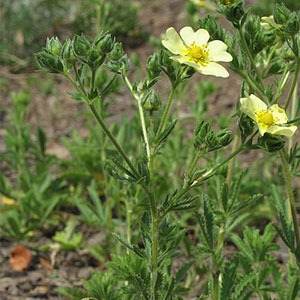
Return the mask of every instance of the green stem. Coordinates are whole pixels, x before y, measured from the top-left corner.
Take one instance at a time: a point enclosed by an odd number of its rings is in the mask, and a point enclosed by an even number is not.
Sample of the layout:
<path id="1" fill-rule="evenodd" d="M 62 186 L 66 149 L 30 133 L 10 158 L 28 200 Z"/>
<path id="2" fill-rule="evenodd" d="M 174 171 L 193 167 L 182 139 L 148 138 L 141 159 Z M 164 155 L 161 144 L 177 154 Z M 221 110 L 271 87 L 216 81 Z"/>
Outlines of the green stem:
<path id="1" fill-rule="evenodd" d="M 280 42 L 277 42 L 272 49 L 269 54 L 265 65 L 263 71 L 263 76 L 264 76 L 269 66 L 271 59 L 272 59 L 275 52 L 278 48 L 280 46 Z"/>
<path id="2" fill-rule="evenodd" d="M 236 151 L 232 152 L 230 156 L 228 157 L 223 161 L 218 164 L 217 165 L 206 172 L 193 182 L 191 186 L 192 187 L 200 183 L 205 180 L 212 175 L 213 175 L 214 172 L 225 164 L 233 158 L 238 154 L 245 149 L 245 145 L 241 145 Z"/>
<path id="3" fill-rule="evenodd" d="M 86 91 L 83 85 L 79 75 L 78 71 L 76 67 L 76 66 L 75 62 L 73 65 L 73 69 L 74 69 L 77 82 L 78 82 L 82 92 L 86 98 L 88 98 L 87 95 Z"/>
<path id="4" fill-rule="evenodd" d="M 291 88 L 290 89 L 286 102 L 284 108 L 285 110 L 289 107 L 290 101 L 292 98 L 295 88 L 296 88 L 299 74 L 300 66 L 300 58 L 298 58 L 295 72 L 294 77 Z"/>
<path id="5" fill-rule="evenodd" d="M 130 207 L 127 199 L 125 195 L 124 200 L 126 209 L 126 213 L 127 229 L 126 231 L 127 235 L 127 239 L 128 243 L 131 243 L 131 215 L 132 211 Z"/>
<path id="6" fill-rule="evenodd" d="M 266 100 L 268 103 L 269 101 L 265 95 L 252 80 L 246 72 L 242 71 L 240 73 L 241 75 L 246 81 L 253 91 L 257 93 L 258 96 L 264 100 Z"/>
<path id="7" fill-rule="evenodd" d="M 83 94 L 85 100 L 87 100 L 86 92 L 85 94 L 84 91 L 81 90 L 81 89 L 69 74 L 70 73 L 65 72 L 64 74 L 66 77 L 77 91 L 79 94 Z"/>
<path id="8" fill-rule="evenodd" d="M 197 151 L 194 157 L 189 170 L 186 176 L 186 179 L 184 184 L 184 188 L 188 185 L 192 175 L 193 175 L 194 172 L 197 166 L 197 164 L 201 156 L 201 150 L 197 150 Z"/>
<path id="9" fill-rule="evenodd" d="M 234 152 L 227 158 L 223 161 L 212 168 L 196 179 L 192 184 L 182 188 L 182 189 L 177 195 L 174 201 L 176 202 L 176 201 L 180 199 L 193 188 L 199 184 L 204 181 L 209 177 L 213 175 L 213 174 L 217 169 L 221 167 L 246 148 L 244 144 L 243 144 Z"/>
<path id="10" fill-rule="evenodd" d="M 133 88 L 127 76 L 125 75 L 123 75 L 123 79 L 125 83 L 129 90 L 136 100 L 138 104 L 138 107 L 141 125 L 146 149 L 148 160 L 150 159 L 150 148 L 148 136 L 146 127 L 145 118 L 140 96 L 136 94 L 133 90 Z"/>
<path id="11" fill-rule="evenodd" d="M 299 224 L 298 226 L 297 216 L 297 213 L 294 195 L 293 193 L 292 176 L 289 163 L 288 162 L 286 158 L 286 154 L 284 150 L 280 150 L 279 152 L 281 159 L 284 176 L 286 185 L 286 188 L 288 196 L 290 206 L 290 210 L 292 218 L 295 233 L 296 241 L 297 245 L 299 245 L 300 241 Z"/>
<path id="12" fill-rule="evenodd" d="M 213 271 L 213 300 L 219 300 L 219 273 L 216 258 L 215 252 L 212 257 Z"/>
<path id="13" fill-rule="evenodd" d="M 295 119 L 296 115 L 297 107 L 298 103 L 297 102 L 297 90 L 298 84 L 296 84 L 296 86 L 294 90 L 292 101 L 291 112 L 291 120 Z M 293 136 L 290 136 L 289 139 L 289 145 L 288 149 L 291 150 L 293 146 Z"/>
<path id="14" fill-rule="evenodd" d="M 253 68 L 259 81 L 262 92 L 263 91 L 265 90 L 264 84 L 260 73 L 255 63 L 254 59 L 250 50 L 248 46 L 243 33 L 242 28 L 238 30 L 239 31 L 241 39 L 242 44 L 250 61 Z"/>
<path id="15" fill-rule="evenodd" d="M 91 75 L 92 73 L 91 80 L 91 85 L 90 90 L 93 94 L 95 88 L 95 84 L 96 70 L 94 69 L 92 69 Z"/>
<path id="16" fill-rule="evenodd" d="M 231 182 L 233 175 L 235 161 L 235 157 L 233 157 L 230 161 L 227 174 L 226 180 L 226 184 L 229 186 Z M 234 138 L 232 150 L 231 154 L 232 153 L 233 153 L 237 150 L 239 142 L 239 136 L 237 133 Z"/>
<path id="17" fill-rule="evenodd" d="M 158 249 L 159 229 L 159 222 L 157 216 L 152 214 L 152 295 L 151 299 L 155 300 L 156 298 L 156 294 L 155 289 L 158 273 Z"/>
<path id="18" fill-rule="evenodd" d="M 176 88 L 177 87 L 172 87 L 171 93 L 170 93 L 167 104 L 166 106 L 161 120 L 159 126 L 156 136 L 157 137 L 159 137 L 161 133 L 165 126 L 165 124 L 167 120 L 171 106 L 173 101 Z"/>
<path id="19" fill-rule="evenodd" d="M 111 141 L 119 153 L 126 162 L 132 171 L 134 175 L 138 178 L 139 176 L 139 174 L 137 170 L 132 163 L 123 149 L 119 144 L 108 128 L 100 115 L 97 111 L 93 103 L 88 103 L 90 108 L 96 119 L 104 131 L 105 133 Z"/>
<path id="20" fill-rule="evenodd" d="M 286 66 L 283 73 L 277 90 L 273 102 L 272 100 L 272 104 L 276 104 L 278 101 L 289 80 L 288 81 L 290 74 L 289 69 L 289 65 L 286 65 Z"/>

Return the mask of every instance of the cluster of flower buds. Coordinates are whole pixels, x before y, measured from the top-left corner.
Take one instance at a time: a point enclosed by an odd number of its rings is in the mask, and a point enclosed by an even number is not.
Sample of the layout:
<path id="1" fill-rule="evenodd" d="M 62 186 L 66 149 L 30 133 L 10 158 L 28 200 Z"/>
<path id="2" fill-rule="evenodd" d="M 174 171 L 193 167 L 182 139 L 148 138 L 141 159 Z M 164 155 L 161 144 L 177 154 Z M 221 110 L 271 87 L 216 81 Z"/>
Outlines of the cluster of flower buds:
<path id="1" fill-rule="evenodd" d="M 159 95 L 155 90 L 151 89 L 152 90 L 147 90 L 143 96 L 142 100 L 141 104 L 142 102 L 143 109 L 151 113 L 160 109 L 161 105 L 161 99 Z"/>
<path id="2" fill-rule="evenodd" d="M 285 145 L 285 140 L 278 135 L 274 135 L 266 133 L 264 136 L 260 136 L 257 141 L 257 144 L 253 145 L 252 148 L 257 149 L 261 149 L 270 153 L 276 152 L 282 149 Z"/>
<path id="3" fill-rule="evenodd" d="M 221 131 L 216 132 L 212 129 L 209 123 L 205 121 L 203 121 L 196 127 L 195 132 L 195 136 L 194 145 L 196 149 L 204 149 L 208 152 L 213 151 L 226 146 L 231 143 L 231 142 L 233 138 L 231 131 L 227 129 L 219 130 Z"/>
<path id="4" fill-rule="evenodd" d="M 274 16 L 274 20 L 276 24 L 280 25 L 280 29 L 285 33 L 289 35 L 296 35 L 300 30 L 300 18 L 298 13 L 297 12 L 293 12 L 286 8 L 284 4 L 277 4 L 275 9 Z"/>
<path id="5" fill-rule="evenodd" d="M 155 83 L 158 79 L 162 70 L 160 64 L 160 53 L 154 53 L 153 55 L 149 56 L 147 60 L 146 69 L 147 79 L 150 81 L 155 81 Z"/>
<path id="6" fill-rule="evenodd" d="M 116 43 L 114 39 L 109 33 L 103 33 L 95 38 L 93 42 L 89 42 L 84 35 L 77 35 L 71 40 L 67 40 L 62 44 L 57 37 L 55 38 L 47 39 L 46 46 L 43 50 L 35 55 L 40 68 L 52 73 L 62 73 L 66 72 L 77 62 L 83 63 L 89 66 L 92 70 L 96 70 L 107 60 L 108 60 L 107 64 L 108 68 L 115 72 L 119 73 L 125 70 L 127 71 L 129 64 L 126 55 L 124 55 L 121 43 Z"/>
<path id="7" fill-rule="evenodd" d="M 245 11 L 243 5 L 243 1 L 241 0 L 220 0 L 220 11 L 227 19 L 229 21 L 233 24 L 234 27 L 239 28 L 240 28 L 243 18 L 245 15 Z"/>
<path id="8" fill-rule="evenodd" d="M 111 52 L 108 54 L 109 61 L 107 65 L 110 70 L 115 73 L 126 73 L 129 69 L 129 61 L 126 54 L 124 54 L 123 48 L 121 43 L 118 42 L 114 44 L 114 45 Z"/>
<path id="9" fill-rule="evenodd" d="M 271 46 L 275 43 L 276 39 L 276 32 L 273 30 L 264 30 L 264 29 L 261 24 L 261 20 L 258 16 L 254 15 L 250 15 L 245 23 L 244 30 L 245 28 L 244 33 L 245 39 L 252 53 L 256 55 L 257 54 L 263 50 L 266 46 Z"/>
<path id="10" fill-rule="evenodd" d="M 62 62 L 60 58 L 60 54 L 62 47 L 62 45 L 58 38 L 50 38 L 52 39 L 47 38 L 46 45 L 43 51 L 36 54 L 36 57 L 40 67 L 45 70 L 51 73 L 62 73 L 64 69 L 63 63 Z"/>

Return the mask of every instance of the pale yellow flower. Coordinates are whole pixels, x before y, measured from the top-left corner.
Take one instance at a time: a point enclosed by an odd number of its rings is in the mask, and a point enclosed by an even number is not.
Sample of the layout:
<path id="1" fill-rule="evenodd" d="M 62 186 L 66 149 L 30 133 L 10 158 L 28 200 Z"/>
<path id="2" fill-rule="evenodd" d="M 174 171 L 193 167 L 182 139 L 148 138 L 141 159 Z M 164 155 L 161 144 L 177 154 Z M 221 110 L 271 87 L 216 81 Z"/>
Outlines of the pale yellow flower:
<path id="1" fill-rule="evenodd" d="M 227 51 L 227 45 L 223 42 L 219 40 L 209 41 L 210 36 L 207 30 L 203 29 L 199 29 L 195 32 L 191 27 L 185 27 L 180 30 L 180 36 L 173 27 L 167 29 L 166 34 L 166 39 L 162 40 L 162 45 L 175 55 L 170 58 L 180 63 L 188 65 L 194 68 L 199 72 L 206 75 L 212 75 L 225 78 L 229 76 L 229 74 L 225 68 L 216 62 L 220 61 L 224 62 L 228 62 L 232 61 L 232 57 Z"/>
<path id="2" fill-rule="evenodd" d="M 297 126 L 283 126 L 283 124 L 287 124 L 288 118 L 284 110 L 276 104 L 273 105 L 268 108 L 266 104 L 253 94 L 246 98 L 241 98 L 240 101 L 241 105 L 240 110 L 248 116 L 257 124 L 261 136 L 263 136 L 266 132 L 272 134 L 291 136 L 294 134 L 297 129 Z"/>
<path id="3" fill-rule="evenodd" d="M 191 0 L 194 4 L 202 8 L 205 8 L 211 10 L 215 10 L 216 8 L 215 6 L 211 1 L 207 0 Z"/>
<path id="4" fill-rule="evenodd" d="M 261 20 L 261 25 L 264 29 L 268 30 L 273 28 L 276 29 L 280 29 L 281 25 L 277 24 L 274 19 L 274 17 L 275 16 L 271 15 L 267 17 L 262 17 Z"/>

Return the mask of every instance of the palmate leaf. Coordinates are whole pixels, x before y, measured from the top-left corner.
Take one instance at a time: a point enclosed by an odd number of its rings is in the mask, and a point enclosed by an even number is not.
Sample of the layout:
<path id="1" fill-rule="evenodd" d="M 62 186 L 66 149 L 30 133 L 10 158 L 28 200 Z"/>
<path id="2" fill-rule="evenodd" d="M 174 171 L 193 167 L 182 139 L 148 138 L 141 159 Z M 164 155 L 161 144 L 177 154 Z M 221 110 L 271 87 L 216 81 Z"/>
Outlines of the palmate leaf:
<path id="1" fill-rule="evenodd" d="M 169 124 L 162 132 L 158 137 L 156 141 L 156 152 L 160 152 L 159 151 L 164 145 L 168 137 L 171 133 L 175 127 L 177 120 L 174 120 L 169 123 Z"/>
<path id="2" fill-rule="evenodd" d="M 229 299 L 231 292 L 235 283 L 237 273 L 237 269 L 239 264 L 239 260 L 238 257 L 235 257 L 231 262 L 227 264 L 225 268 L 223 274 L 222 272 L 223 277 L 221 291 L 221 295 L 220 300 L 225 300 Z"/>
<path id="3" fill-rule="evenodd" d="M 289 249 L 293 252 L 295 251 L 295 238 L 293 229 L 291 224 L 288 224 L 287 218 L 284 212 L 280 209 L 278 209 L 279 219 L 280 217 L 281 228 L 274 224 L 274 226 L 276 230 L 282 239 Z"/>
<path id="4" fill-rule="evenodd" d="M 111 176 L 112 176 L 121 181 L 123 181 L 129 183 L 137 182 L 139 179 L 133 173 L 123 166 L 121 162 L 120 162 L 115 158 L 111 158 L 109 162 L 106 165 L 106 167 Z"/>
<path id="5" fill-rule="evenodd" d="M 195 262 L 188 262 L 190 263 L 185 263 L 178 271 L 176 274 L 176 283 L 179 283 L 183 278 L 190 268 L 194 263 Z"/>
<path id="6" fill-rule="evenodd" d="M 112 233 L 113 237 L 118 241 L 124 246 L 128 249 L 132 251 L 137 255 L 142 258 L 146 258 L 145 252 L 138 247 L 139 246 L 133 245 L 127 241 L 122 238 L 122 237 L 115 233 Z"/>
<path id="7" fill-rule="evenodd" d="M 234 214 L 247 207 L 251 205 L 253 205 L 259 201 L 263 199 L 264 196 L 261 194 L 256 194 L 252 196 L 248 199 L 249 200 L 244 201 L 238 205 L 233 208 L 233 212 Z"/>
<path id="8" fill-rule="evenodd" d="M 85 292 L 76 288 L 64 287 L 58 287 L 54 290 L 58 293 L 68 298 L 69 299 L 76 300 L 80 300 L 84 298 L 88 297 L 88 296 L 87 292 Z"/>
<path id="9" fill-rule="evenodd" d="M 244 276 L 243 277 L 241 281 L 240 281 L 235 289 L 234 293 L 232 295 L 232 300 L 240 300 L 242 295 L 245 291 L 248 286 L 255 280 L 257 274 L 251 273 Z"/>
<path id="10" fill-rule="evenodd" d="M 299 277 L 294 277 L 289 280 L 289 281 L 287 293 L 287 300 L 293 300 L 297 299 L 297 297 L 300 292 L 300 281 Z"/>
<path id="11" fill-rule="evenodd" d="M 224 212 L 227 212 L 228 207 L 229 193 L 229 188 L 225 181 L 221 188 L 221 200 Z"/>
<path id="12" fill-rule="evenodd" d="M 236 246 L 241 250 L 244 255 L 249 261 L 253 261 L 253 256 L 244 242 L 237 234 L 233 234 L 235 235 L 232 235 L 232 239 Z"/>

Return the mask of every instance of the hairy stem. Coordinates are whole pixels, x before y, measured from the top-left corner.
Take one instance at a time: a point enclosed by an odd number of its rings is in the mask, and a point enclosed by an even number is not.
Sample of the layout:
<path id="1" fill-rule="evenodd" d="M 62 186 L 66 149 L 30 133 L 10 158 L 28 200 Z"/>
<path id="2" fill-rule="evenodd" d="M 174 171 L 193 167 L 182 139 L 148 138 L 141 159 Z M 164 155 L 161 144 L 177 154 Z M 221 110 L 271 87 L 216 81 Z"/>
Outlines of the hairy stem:
<path id="1" fill-rule="evenodd" d="M 281 77 L 281 79 L 278 88 L 274 97 L 274 101 L 273 99 L 272 104 L 276 104 L 278 101 L 289 80 L 290 73 L 289 70 L 289 65 L 287 64 Z"/>
<path id="2" fill-rule="evenodd" d="M 291 100 L 295 89 L 297 86 L 298 79 L 299 75 L 300 65 L 300 58 L 298 58 L 296 68 L 294 75 L 294 77 L 288 96 L 284 107 L 285 111 L 289 106 Z"/>
<path id="3" fill-rule="evenodd" d="M 146 126 L 144 113 L 141 102 L 141 99 L 139 95 L 133 91 L 133 88 L 127 76 L 125 75 L 123 75 L 123 79 L 125 83 L 129 90 L 136 100 L 138 104 L 138 107 L 141 124 L 146 149 L 148 160 L 150 159 L 150 148 L 148 136 Z"/>
<path id="4" fill-rule="evenodd" d="M 165 124 L 167 120 L 171 106 L 173 101 L 176 88 L 174 87 L 172 87 L 171 93 L 170 93 L 167 104 L 166 106 L 161 120 L 159 126 L 156 136 L 157 137 L 159 137 L 161 133 L 165 126 Z"/>
<path id="5" fill-rule="evenodd" d="M 265 89 L 263 81 L 260 73 L 255 63 L 254 59 L 250 50 L 245 39 L 244 34 L 242 28 L 239 31 L 242 44 L 245 51 L 255 72 L 259 82 L 261 90 L 264 91 Z"/>
<path id="6" fill-rule="evenodd" d="M 231 183 L 233 175 L 235 161 L 235 157 L 233 157 L 230 161 L 227 174 L 226 180 L 226 184 L 229 186 Z M 232 149 L 232 152 L 230 153 L 234 153 L 237 150 L 239 142 L 239 136 L 237 133 L 234 138 Z"/>

